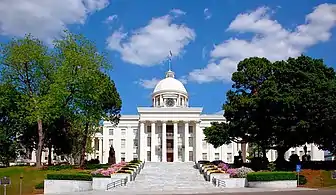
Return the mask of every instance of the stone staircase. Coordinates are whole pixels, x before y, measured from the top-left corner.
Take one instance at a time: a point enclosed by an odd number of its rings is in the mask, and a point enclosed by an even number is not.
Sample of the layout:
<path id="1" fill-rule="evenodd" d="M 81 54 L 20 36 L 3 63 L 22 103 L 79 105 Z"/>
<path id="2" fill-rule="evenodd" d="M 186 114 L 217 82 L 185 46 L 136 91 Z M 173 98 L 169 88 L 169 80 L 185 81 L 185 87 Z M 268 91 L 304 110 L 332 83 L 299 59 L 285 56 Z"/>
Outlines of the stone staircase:
<path id="1" fill-rule="evenodd" d="M 194 162 L 178 162 L 174 163 L 156 162 L 146 162 L 145 167 L 137 177 L 135 181 L 127 183 L 127 186 L 118 187 L 109 191 L 113 191 L 113 194 L 155 194 L 170 194 L 174 193 L 178 194 L 189 193 L 196 193 L 223 192 L 221 188 L 217 188 L 210 182 L 205 181 L 201 174 L 199 174 L 198 170 L 194 168 Z"/>

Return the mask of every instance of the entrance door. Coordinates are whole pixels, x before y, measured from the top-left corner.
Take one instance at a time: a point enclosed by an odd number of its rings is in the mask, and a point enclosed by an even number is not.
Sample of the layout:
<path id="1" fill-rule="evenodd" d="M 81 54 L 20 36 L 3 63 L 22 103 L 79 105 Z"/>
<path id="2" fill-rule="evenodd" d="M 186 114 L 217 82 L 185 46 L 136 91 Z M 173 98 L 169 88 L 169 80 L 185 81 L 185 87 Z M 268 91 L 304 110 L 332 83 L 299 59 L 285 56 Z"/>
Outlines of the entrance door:
<path id="1" fill-rule="evenodd" d="M 174 161 L 173 157 L 173 153 L 167 153 L 167 162 L 173 162 Z"/>

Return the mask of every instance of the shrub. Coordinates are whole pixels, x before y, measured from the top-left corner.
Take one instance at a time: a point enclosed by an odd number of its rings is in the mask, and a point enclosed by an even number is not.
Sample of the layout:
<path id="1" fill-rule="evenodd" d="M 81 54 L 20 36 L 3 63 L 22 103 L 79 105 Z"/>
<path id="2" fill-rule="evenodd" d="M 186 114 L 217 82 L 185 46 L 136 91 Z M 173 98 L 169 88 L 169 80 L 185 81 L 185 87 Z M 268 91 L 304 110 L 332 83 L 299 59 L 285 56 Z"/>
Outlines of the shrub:
<path id="1" fill-rule="evenodd" d="M 47 174 L 46 179 L 53 180 L 73 180 L 88 181 L 92 181 L 92 176 L 88 174 Z"/>
<path id="2" fill-rule="evenodd" d="M 271 172 L 276 170 L 276 164 L 272 162 L 270 163 L 269 163 L 267 167 L 270 172 L 271 170 Z"/>
<path id="3" fill-rule="evenodd" d="M 255 172 L 247 174 L 247 180 L 250 181 L 274 181 L 291 180 L 296 180 L 297 178 L 296 174 L 293 172 Z"/>
<path id="4" fill-rule="evenodd" d="M 250 168 L 246 167 L 243 167 L 236 169 L 236 177 L 239 178 L 246 178 L 248 174 L 248 173 L 255 172 Z"/>
<path id="5" fill-rule="evenodd" d="M 55 166 L 49 166 L 48 165 L 47 170 L 57 171 L 69 169 L 73 169 L 75 167 L 72 165 L 57 165 Z"/>
<path id="6" fill-rule="evenodd" d="M 44 189 L 44 182 L 41 182 L 35 185 L 35 189 Z"/>
<path id="7" fill-rule="evenodd" d="M 85 164 L 84 167 L 84 169 L 90 170 L 97 169 L 107 168 L 111 165 L 105 164 Z"/>
<path id="8" fill-rule="evenodd" d="M 299 185 L 305 185 L 307 182 L 307 180 L 305 176 L 303 175 L 299 175 Z M 296 179 L 298 178 L 297 176 Z"/>
<path id="9" fill-rule="evenodd" d="M 143 161 L 137 160 L 133 160 L 128 163 L 134 163 L 138 164 L 142 162 Z"/>

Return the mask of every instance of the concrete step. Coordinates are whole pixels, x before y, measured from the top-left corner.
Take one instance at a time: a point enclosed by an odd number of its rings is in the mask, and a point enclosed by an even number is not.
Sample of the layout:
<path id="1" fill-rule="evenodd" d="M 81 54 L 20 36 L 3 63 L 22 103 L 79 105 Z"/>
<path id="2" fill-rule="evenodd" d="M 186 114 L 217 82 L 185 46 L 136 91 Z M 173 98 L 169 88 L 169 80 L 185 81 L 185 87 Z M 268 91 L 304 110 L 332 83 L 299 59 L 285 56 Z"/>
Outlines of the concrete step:
<path id="1" fill-rule="evenodd" d="M 109 190 L 116 193 L 120 192 L 140 194 L 151 192 L 165 192 L 163 193 L 172 192 L 186 193 L 197 192 L 199 193 L 204 192 L 222 192 L 222 189 L 214 187 L 210 182 L 205 181 L 203 177 L 199 174 L 198 170 L 194 168 L 194 163 L 190 163 L 186 162 L 182 163 L 175 163 L 153 162 L 147 162 L 144 168 L 141 172 L 137 177 L 135 181 L 129 183 L 125 186 L 118 188 Z"/>

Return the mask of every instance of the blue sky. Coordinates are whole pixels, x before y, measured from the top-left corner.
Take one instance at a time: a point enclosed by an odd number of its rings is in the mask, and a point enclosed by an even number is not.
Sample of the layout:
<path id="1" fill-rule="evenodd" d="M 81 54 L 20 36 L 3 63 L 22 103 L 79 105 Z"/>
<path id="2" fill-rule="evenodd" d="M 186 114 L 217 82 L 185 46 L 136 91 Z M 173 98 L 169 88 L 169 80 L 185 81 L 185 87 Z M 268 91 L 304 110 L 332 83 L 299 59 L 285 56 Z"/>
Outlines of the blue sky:
<path id="1" fill-rule="evenodd" d="M 297 56 L 303 53 L 316 58 L 323 58 L 328 66 L 333 66 L 336 62 L 335 47 L 336 1 L 282 0 L 165 0 L 38 0 L 32 1 L 20 0 L 0 1 L 0 41 L 5 41 L 14 36 L 20 37 L 29 32 L 47 42 L 58 37 L 64 29 L 83 34 L 91 40 L 95 42 L 101 51 L 107 51 L 114 68 L 110 73 L 117 86 L 123 102 L 122 114 L 136 114 L 136 106 L 151 106 L 150 95 L 156 82 L 163 78 L 168 68 L 166 61 L 170 49 L 173 53 L 172 66 L 177 78 L 183 82 L 189 93 L 190 106 L 204 106 L 204 113 L 214 113 L 220 110 L 225 100 L 225 93 L 231 86 L 230 77 L 236 66 L 237 62 L 247 57 L 256 56 L 262 56 L 274 61 Z"/>

